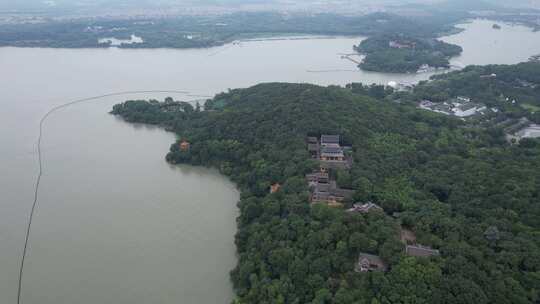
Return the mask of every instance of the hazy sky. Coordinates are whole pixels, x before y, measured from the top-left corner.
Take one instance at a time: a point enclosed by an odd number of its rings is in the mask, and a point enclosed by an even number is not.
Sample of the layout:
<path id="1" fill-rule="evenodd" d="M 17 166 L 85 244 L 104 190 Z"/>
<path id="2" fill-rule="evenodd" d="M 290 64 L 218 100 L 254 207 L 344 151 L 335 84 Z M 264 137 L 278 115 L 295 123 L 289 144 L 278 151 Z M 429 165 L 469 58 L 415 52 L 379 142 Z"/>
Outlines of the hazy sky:
<path id="1" fill-rule="evenodd" d="M 311 0 L 0 0 L 0 10 L 42 10 L 51 11 L 68 9 L 74 11 L 79 10 L 83 11 L 97 9 L 105 11 L 108 9 L 138 9 L 159 8 L 164 7 L 168 8 L 197 7 L 212 7 L 219 6 L 235 8 L 272 8 L 283 9 L 292 8 L 309 10 L 309 8 L 334 7 L 344 9 L 348 7 L 355 8 L 359 8 L 363 6 L 370 7 L 401 4 L 418 3 L 430 3 L 443 1 L 445 0 L 319 0 L 315 1 Z M 487 2 L 501 5 L 524 6 L 540 8 L 540 0 L 484 0 Z M 478 1 L 480 0 L 454 0 L 463 3 Z"/>
<path id="2" fill-rule="evenodd" d="M 435 0 L 320 0 L 316 1 L 310 0 L 0 0 L 0 9 L 48 9 L 71 8 L 82 8 L 99 7 L 103 9 L 121 7 L 138 8 L 158 7 L 162 6 L 171 7 L 183 7 L 187 6 L 200 7 L 214 6 L 235 7 L 249 7 L 264 6 L 268 7 L 272 6 L 279 7 L 315 7 L 336 5 L 336 7 L 343 3 L 358 5 L 380 5 L 402 3 L 437 1 Z"/>

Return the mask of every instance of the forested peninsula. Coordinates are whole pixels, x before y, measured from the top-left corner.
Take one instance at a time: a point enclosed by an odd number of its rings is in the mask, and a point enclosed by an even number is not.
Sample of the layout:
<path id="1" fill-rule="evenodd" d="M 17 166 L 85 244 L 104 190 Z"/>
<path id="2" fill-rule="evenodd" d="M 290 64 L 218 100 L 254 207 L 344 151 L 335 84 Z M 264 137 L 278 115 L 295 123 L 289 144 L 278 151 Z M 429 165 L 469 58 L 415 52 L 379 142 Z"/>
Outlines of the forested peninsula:
<path id="1" fill-rule="evenodd" d="M 500 129 L 470 127 L 464 120 L 418 109 L 409 103 L 388 102 L 392 92 L 375 86 L 322 87 L 308 84 L 269 83 L 219 94 L 206 102 L 205 111 L 181 103 L 134 100 L 113 106 L 112 113 L 132 122 L 157 124 L 177 133 L 179 140 L 173 144 L 165 159 L 170 162 L 215 167 L 234 181 L 241 191 L 236 242 L 239 261 L 231 276 L 236 294 L 235 303 L 510 303 L 536 303 L 540 297 L 540 142 L 528 139 L 512 145 L 506 142 Z M 350 146 L 354 161 L 349 172 L 338 172 L 338 183 L 354 190 L 353 198 L 344 202 L 346 208 L 333 208 L 324 204 L 311 204 L 305 175 L 320 166 L 309 154 L 306 142 L 307 136 L 316 137 L 325 134 L 341 134 L 343 145 Z M 418 242 L 438 250 L 441 254 L 430 257 L 415 257 L 406 254 L 399 234 L 405 230 L 413 234 Z M 375 255 L 387 264 L 385 271 L 357 272 L 355 268 L 360 253 Z M 385 211 L 361 213 L 346 211 L 354 202 L 369 202 L 379 205 Z"/>

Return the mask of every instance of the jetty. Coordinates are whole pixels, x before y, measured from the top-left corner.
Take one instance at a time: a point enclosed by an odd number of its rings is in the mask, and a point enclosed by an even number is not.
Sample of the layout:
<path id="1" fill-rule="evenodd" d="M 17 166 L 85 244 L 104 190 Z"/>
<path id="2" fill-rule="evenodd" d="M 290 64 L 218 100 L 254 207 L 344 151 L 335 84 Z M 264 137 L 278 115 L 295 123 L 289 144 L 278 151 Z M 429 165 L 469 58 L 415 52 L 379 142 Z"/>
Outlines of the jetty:
<path id="1" fill-rule="evenodd" d="M 351 54 L 339 54 L 341 55 L 341 59 L 345 59 L 350 61 L 358 65 L 360 65 L 362 63 L 362 59 L 357 59 L 352 56 L 355 56 L 360 57 L 360 55 L 355 53 Z"/>

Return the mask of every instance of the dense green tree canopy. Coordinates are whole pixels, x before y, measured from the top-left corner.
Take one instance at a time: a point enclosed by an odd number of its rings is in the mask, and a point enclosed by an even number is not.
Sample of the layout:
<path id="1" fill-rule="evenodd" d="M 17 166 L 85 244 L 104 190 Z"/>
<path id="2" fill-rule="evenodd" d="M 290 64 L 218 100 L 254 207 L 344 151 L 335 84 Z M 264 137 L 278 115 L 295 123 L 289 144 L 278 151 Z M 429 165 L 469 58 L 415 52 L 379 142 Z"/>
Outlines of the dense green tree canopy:
<path id="1" fill-rule="evenodd" d="M 433 38 L 416 38 L 415 36 L 399 34 L 389 34 L 385 33 L 370 37 L 362 41 L 355 49 L 366 56 L 360 66 L 363 70 L 398 73 L 417 72 L 422 65 L 428 65 L 434 68 L 449 68 L 449 58 L 460 54 L 463 50 L 460 46 L 449 44 Z"/>
<path id="2" fill-rule="evenodd" d="M 539 301 L 540 276 L 540 144 L 534 140 L 520 145 L 509 145 L 499 138 L 502 134 L 469 128 L 461 120 L 415 109 L 409 105 L 392 103 L 359 94 L 364 88 L 319 87 L 315 85 L 272 83 L 220 94 L 206 103 L 206 111 L 165 111 L 162 104 L 140 101 L 129 101 L 114 108 L 112 112 L 132 121 L 160 124 L 172 130 L 191 143 L 190 151 L 182 151 L 175 142 L 166 158 L 172 163 L 185 163 L 215 167 L 235 181 L 242 192 L 236 239 L 239 261 L 231 276 L 237 296 L 236 303 L 532 303 Z M 344 142 L 353 146 L 354 165 L 348 174 L 339 173 L 340 182 L 350 184 L 356 191 L 355 198 L 374 201 L 385 208 L 385 213 L 354 214 L 320 205 L 311 206 L 308 201 L 308 188 L 303 176 L 317 166 L 306 150 L 305 137 L 341 133 Z M 405 256 L 399 237 L 400 224 L 414 231 L 419 242 L 439 249 L 442 256 L 426 259 Z M 389 272 L 356 273 L 353 268 L 360 251 L 380 255 L 389 265 Z M 277 181 L 283 186 L 277 193 L 269 194 L 269 186 Z"/>
<path id="3" fill-rule="evenodd" d="M 515 118 L 526 117 L 540 124 L 540 62 L 532 61 L 511 65 L 468 66 L 462 70 L 434 76 L 430 82 L 422 82 L 414 88 L 414 92 L 405 98 L 412 102 L 416 102 L 423 99 L 428 99 L 438 103 L 457 96 L 465 96 L 470 97 L 472 101 L 482 103 L 490 107 L 494 107 L 500 110 L 498 121 L 502 121 L 508 118 Z"/>

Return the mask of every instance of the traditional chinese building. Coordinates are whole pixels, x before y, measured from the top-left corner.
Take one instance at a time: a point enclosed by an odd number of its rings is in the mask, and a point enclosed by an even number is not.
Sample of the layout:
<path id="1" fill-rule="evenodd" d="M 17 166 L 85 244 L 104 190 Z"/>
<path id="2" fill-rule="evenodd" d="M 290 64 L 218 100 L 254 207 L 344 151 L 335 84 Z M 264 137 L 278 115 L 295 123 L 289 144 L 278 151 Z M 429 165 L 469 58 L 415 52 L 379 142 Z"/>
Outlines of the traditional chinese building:
<path id="1" fill-rule="evenodd" d="M 190 143 L 188 141 L 184 140 L 180 143 L 180 145 L 179 146 L 181 151 L 189 151 L 190 147 Z"/>
<path id="2" fill-rule="evenodd" d="M 383 208 L 371 202 L 367 202 L 369 203 L 361 204 L 357 203 L 353 205 L 354 206 L 346 211 L 350 212 L 354 212 L 367 213 L 371 211 L 383 211 Z"/>
<path id="3" fill-rule="evenodd" d="M 322 147 L 331 146 L 340 146 L 340 136 L 338 135 L 321 135 L 320 142 L 320 143 Z"/>
<path id="4" fill-rule="evenodd" d="M 282 186 L 278 183 L 275 183 L 271 185 L 270 189 L 270 193 L 274 193 L 278 192 L 281 187 Z"/>
<path id="5" fill-rule="evenodd" d="M 352 162 L 352 158 L 345 156 L 344 148 L 341 144 L 341 139 L 340 135 L 321 135 L 320 139 L 318 159 L 320 160 L 322 166 L 329 168 L 340 169 L 350 169 Z"/>
<path id="6" fill-rule="evenodd" d="M 406 254 L 411 256 L 420 257 L 425 257 L 436 256 L 440 255 L 440 254 L 439 250 L 433 249 L 431 247 L 419 245 L 420 244 L 415 244 L 417 245 L 407 245 L 405 249 Z"/>
<path id="7" fill-rule="evenodd" d="M 386 271 L 387 267 L 383 260 L 378 256 L 365 253 L 360 253 L 359 256 L 355 269 L 356 272 L 382 271 Z"/>
<path id="8" fill-rule="evenodd" d="M 351 199 L 354 193 L 353 190 L 339 188 L 334 180 L 329 180 L 327 174 L 323 174 L 322 176 L 317 179 L 313 179 L 313 174 L 305 176 L 308 180 L 309 185 L 311 193 L 311 203 L 325 203 L 335 207 L 339 206 L 339 207 L 343 206 L 342 202 L 347 199 Z"/>
<path id="9" fill-rule="evenodd" d="M 343 150 L 340 146 L 322 146 L 321 151 L 320 160 L 325 161 L 341 161 L 339 162 L 345 161 L 345 156 Z"/>

